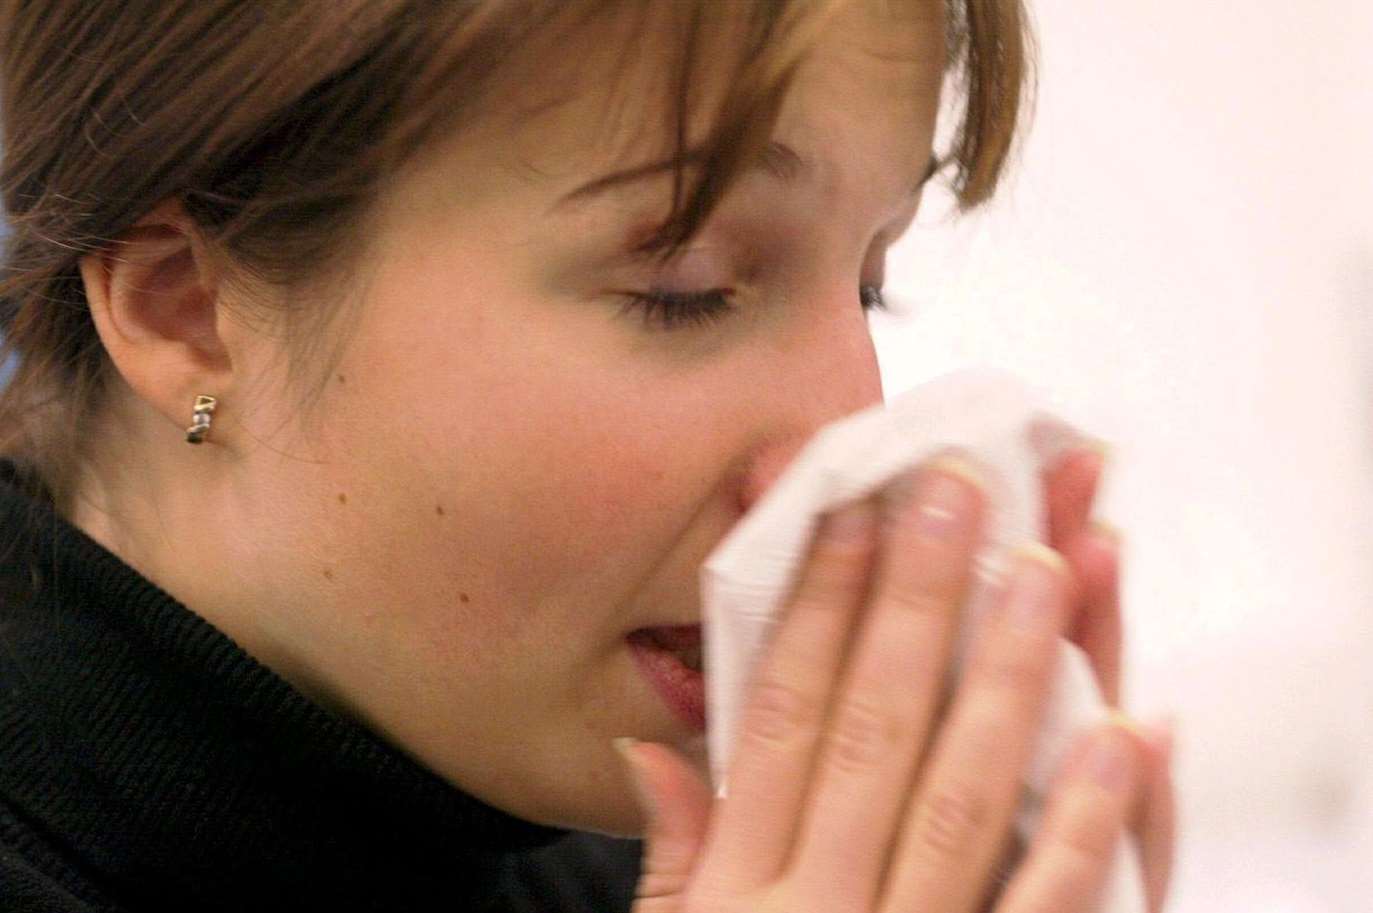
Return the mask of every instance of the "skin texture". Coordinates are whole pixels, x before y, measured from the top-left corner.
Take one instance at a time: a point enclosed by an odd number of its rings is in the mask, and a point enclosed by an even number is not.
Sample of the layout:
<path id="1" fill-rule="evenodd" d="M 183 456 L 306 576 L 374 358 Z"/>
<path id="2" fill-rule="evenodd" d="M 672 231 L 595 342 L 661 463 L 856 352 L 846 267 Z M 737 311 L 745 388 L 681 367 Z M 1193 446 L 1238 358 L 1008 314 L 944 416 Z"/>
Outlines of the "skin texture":
<path id="1" fill-rule="evenodd" d="M 271 327 L 235 319 L 236 307 L 269 300 L 279 292 L 226 276 L 177 205 L 160 206 L 114 247 L 81 263 L 93 317 L 116 369 L 114 402 L 72 520 L 317 701 L 364 722 L 452 783 L 522 818 L 625 835 L 641 832 L 640 811 L 611 739 L 622 734 L 674 746 L 700 764 L 703 746 L 673 717 L 635 667 L 623 637 L 635 628 L 699 621 L 698 566 L 819 426 L 882 398 L 876 360 L 857 289 L 881 283 L 882 255 L 913 217 L 932 144 L 943 57 L 942 3 L 917 16 L 863 3 L 835 20 L 798 75 L 774 135 L 809 165 L 789 182 L 758 171 L 743 178 L 680 261 L 663 269 L 623 256 L 628 243 L 667 211 L 670 177 L 574 205 L 559 202 L 590 179 L 659 156 L 662 138 L 625 127 L 662 124 L 659 92 L 623 93 L 607 77 L 620 36 L 590 37 L 571 61 L 541 61 L 544 78 L 512 79 L 521 97 L 399 172 L 369 215 L 368 242 L 343 293 L 360 306 L 341 364 L 307 427 L 285 385 L 284 353 Z M 627 291 L 732 289 L 736 309 L 718 323 L 664 330 L 625 310 Z M 197 392 L 221 398 L 207 443 L 193 449 L 182 442 Z M 545 105 L 550 89 L 569 97 Z"/>

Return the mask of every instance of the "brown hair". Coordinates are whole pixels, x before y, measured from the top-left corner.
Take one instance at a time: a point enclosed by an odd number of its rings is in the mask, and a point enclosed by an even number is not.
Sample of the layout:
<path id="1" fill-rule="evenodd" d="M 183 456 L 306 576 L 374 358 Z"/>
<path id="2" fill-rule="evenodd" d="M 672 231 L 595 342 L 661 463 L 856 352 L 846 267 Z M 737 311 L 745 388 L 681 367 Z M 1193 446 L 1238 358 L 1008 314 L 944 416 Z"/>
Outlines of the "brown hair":
<path id="1" fill-rule="evenodd" d="M 360 241 L 361 217 L 382 178 L 434 141 L 471 121 L 501 71 L 532 44 L 640 4 L 578 0 L 0 0 L 0 114 L 3 118 L 3 193 L 11 230 L 0 276 L 0 366 L 15 355 L 15 374 L 0 395 L 0 453 L 23 469 L 21 487 L 65 513 L 85 454 L 81 429 L 99 417 L 110 364 L 90 317 L 78 265 L 82 255 L 106 246 L 162 200 L 177 199 L 235 270 L 290 290 L 345 264 Z M 821 23 L 844 0 L 761 0 L 747 5 L 681 0 L 670 7 L 680 19 L 683 52 L 670 80 L 668 140 L 678 166 L 672 210 L 651 245 L 670 252 L 697 232 L 742 166 L 766 144 L 793 73 Z M 971 209 L 992 195 L 1011 145 L 1028 71 L 1029 37 L 1020 0 L 946 0 L 950 72 L 962 103 L 945 164 L 961 210 Z M 283 317 L 292 380 L 305 401 L 319 394 L 332 363 L 312 348 L 330 335 L 318 331 L 340 311 L 287 295 L 292 304 Z M 699 150 L 685 148 L 689 90 L 701 67 L 733 67 L 713 130 Z M 743 43 L 727 57 L 702 50 L 703 22 L 721 8 L 733 11 Z"/>

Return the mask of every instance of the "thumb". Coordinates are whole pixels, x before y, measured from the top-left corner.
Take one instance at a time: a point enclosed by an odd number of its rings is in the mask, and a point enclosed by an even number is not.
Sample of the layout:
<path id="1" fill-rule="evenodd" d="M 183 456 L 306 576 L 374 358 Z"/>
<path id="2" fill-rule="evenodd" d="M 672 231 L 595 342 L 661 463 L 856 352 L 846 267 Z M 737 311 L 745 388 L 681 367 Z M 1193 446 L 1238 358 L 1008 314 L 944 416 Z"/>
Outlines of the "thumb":
<path id="1" fill-rule="evenodd" d="M 693 874 L 709 822 L 713 803 L 713 792 L 688 761 L 667 746 L 626 737 L 615 740 L 615 746 L 624 758 L 644 813 L 644 852 L 636 896 L 656 906 L 635 906 L 636 913 L 657 913 L 659 902 L 663 910 L 675 909 Z"/>

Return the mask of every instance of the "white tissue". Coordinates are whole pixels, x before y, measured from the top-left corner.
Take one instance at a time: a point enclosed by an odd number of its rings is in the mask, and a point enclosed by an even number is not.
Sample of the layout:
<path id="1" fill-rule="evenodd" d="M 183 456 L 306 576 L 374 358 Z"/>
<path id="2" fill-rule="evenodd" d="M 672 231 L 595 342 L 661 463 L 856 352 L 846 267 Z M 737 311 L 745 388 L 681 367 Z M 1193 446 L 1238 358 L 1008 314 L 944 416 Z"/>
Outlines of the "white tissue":
<path id="1" fill-rule="evenodd" d="M 906 470 L 947 449 L 956 449 L 981 469 L 988 487 L 987 543 L 977 559 L 976 575 L 956 649 L 955 675 L 964 658 L 973 628 L 984 613 L 1012 548 L 1027 539 L 1045 541 L 1041 469 L 1081 434 L 1040 407 L 1035 396 L 1014 377 L 988 368 L 950 374 L 916 388 L 886 404 L 849 416 L 822 429 L 709 557 L 702 568 L 709 762 L 717 796 L 727 795 L 727 767 L 748 682 L 818 520 L 828 509 L 878 491 Z M 1024 797 L 1015 824 L 1026 845 L 1032 844 L 1052 777 L 1070 743 L 1083 731 L 1105 720 L 1109 713 L 1083 651 L 1064 639 L 1057 674 L 1042 728 L 1025 779 Z M 1142 879 L 1132 838 L 1121 842 L 1099 910 L 1103 913 L 1146 913 Z"/>

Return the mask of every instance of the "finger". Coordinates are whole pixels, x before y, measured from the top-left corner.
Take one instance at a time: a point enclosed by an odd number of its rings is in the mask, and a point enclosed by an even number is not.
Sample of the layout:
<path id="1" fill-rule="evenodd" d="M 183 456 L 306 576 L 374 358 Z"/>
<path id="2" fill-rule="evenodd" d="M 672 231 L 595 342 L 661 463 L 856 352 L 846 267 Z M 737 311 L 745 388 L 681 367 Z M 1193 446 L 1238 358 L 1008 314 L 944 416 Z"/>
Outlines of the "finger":
<path id="1" fill-rule="evenodd" d="M 797 851 L 789 869 L 801 892 L 816 909 L 870 909 L 878 896 L 890 846 L 937 711 L 980 536 L 985 497 L 975 470 L 963 463 L 945 458 L 918 476 L 912 503 L 892 522 L 877 569 L 876 582 L 824 736 L 818 768 Z"/>
<path id="2" fill-rule="evenodd" d="M 710 883 L 725 890 L 746 893 L 773 882 L 781 872 L 792 847 L 829 698 L 833 690 L 847 640 L 865 596 L 877 540 L 878 513 L 875 503 L 864 501 L 824 518 L 778 628 L 750 684 L 741 717 L 735 754 L 729 765 L 729 795 L 719 803 L 705 846 Z"/>
<path id="3" fill-rule="evenodd" d="M 1097 909 L 1097 901 L 1114 862 L 1130 809 L 1138 793 L 1138 741 L 1118 724 L 1107 724 L 1077 742 L 1052 790 L 1042 823 L 1023 866 L 1014 874 L 996 910 L 1000 913 L 1037 913 L 1051 910 L 1057 913 L 1083 913 Z"/>
<path id="4" fill-rule="evenodd" d="M 1141 865 L 1144 873 L 1148 908 L 1152 913 L 1160 913 L 1165 903 L 1173 869 L 1176 840 L 1175 792 L 1172 775 L 1173 738 L 1169 722 L 1145 724 L 1143 732 L 1148 751 L 1144 772 L 1143 793 L 1133 828 L 1138 837 Z"/>
<path id="5" fill-rule="evenodd" d="M 1093 522 L 1086 533 L 1076 537 L 1063 552 L 1078 583 L 1075 610 L 1068 629 L 1068 639 L 1084 649 L 1108 705 L 1114 707 L 1119 706 L 1123 667 L 1123 626 L 1119 592 L 1120 544 L 1119 533 L 1105 523 Z"/>
<path id="6" fill-rule="evenodd" d="M 1056 549 L 1062 548 L 1074 537 L 1085 529 L 1091 515 L 1092 507 L 1105 462 L 1104 447 L 1084 445 L 1068 451 L 1045 468 L 1041 474 L 1046 499 L 1048 535 L 1049 544 Z"/>
<path id="7" fill-rule="evenodd" d="M 624 758 L 643 812 L 644 849 L 636 895 L 641 902 L 635 904 L 635 913 L 652 913 L 651 903 L 656 899 L 679 898 L 690 881 L 700 852 L 712 808 L 713 796 L 711 789 L 689 762 L 666 746 L 626 738 L 615 740 L 615 746 Z"/>
<path id="8" fill-rule="evenodd" d="M 923 776 L 892 860 L 892 873 L 881 908 L 890 911 L 923 910 L 968 911 L 983 894 L 1020 798 L 1022 780 L 1059 656 L 1059 637 L 1066 618 L 1067 565 L 1058 554 L 1035 542 L 1016 551 L 1012 582 L 978 632 L 947 724 L 939 733 L 932 759 Z"/>

